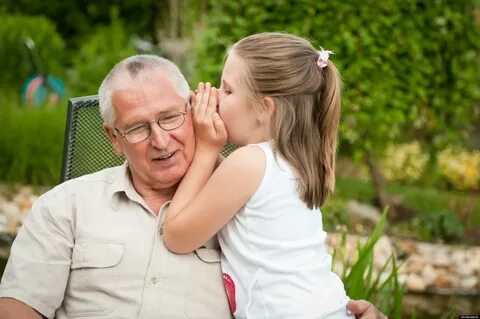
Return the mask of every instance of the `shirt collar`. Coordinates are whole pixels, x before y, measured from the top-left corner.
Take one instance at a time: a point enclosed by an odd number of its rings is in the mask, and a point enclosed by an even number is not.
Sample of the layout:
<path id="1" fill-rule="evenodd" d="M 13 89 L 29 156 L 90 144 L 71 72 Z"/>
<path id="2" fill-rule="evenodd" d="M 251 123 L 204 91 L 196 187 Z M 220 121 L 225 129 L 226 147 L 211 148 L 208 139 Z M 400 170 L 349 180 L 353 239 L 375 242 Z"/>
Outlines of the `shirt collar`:
<path id="1" fill-rule="evenodd" d="M 118 167 L 119 171 L 112 179 L 108 189 L 107 194 L 111 200 L 113 210 L 118 210 L 119 201 L 127 199 L 136 202 L 145 208 L 148 212 L 152 213 L 150 209 L 142 197 L 138 193 L 135 189 L 132 180 L 130 171 L 127 160 L 123 164 Z M 161 207 L 159 216 L 163 210 L 168 207 L 169 200 Z"/>
<path id="2" fill-rule="evenodd" d="M 123 164 L 118 167 L 119 170 L 117 174 L 114 175 L 108 187 L 107 194 L 111 200 L 112 204 L 112 208 L 118 209 L 119 201 L 126 197 L 127 198 L 138 203 L 147 208 L 147 206 L 144 201 L 134 188 L 131 178 L 129 167 L 127 160 Z"/>

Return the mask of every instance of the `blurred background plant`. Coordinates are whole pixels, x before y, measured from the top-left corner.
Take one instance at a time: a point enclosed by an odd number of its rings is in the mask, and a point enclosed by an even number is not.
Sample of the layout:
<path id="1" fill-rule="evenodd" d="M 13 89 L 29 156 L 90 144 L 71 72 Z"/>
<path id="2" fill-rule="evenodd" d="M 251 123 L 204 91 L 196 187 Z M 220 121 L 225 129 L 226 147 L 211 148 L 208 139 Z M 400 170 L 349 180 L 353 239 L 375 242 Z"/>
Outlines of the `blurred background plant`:
<path id="1" fill-rule="evenodd" d="M 401 183 L 412 184 L 418 181 L 422 177 L 426 165 L 429 159 L 429 154 L 423 153 L 419 141 L 414 141 L 410 143 L 394 145 L 388 145 L 385 152 L 382 163 L 384 173 L 387 180 L 399 182 Z"/>
<path id="2" fill-rule="evenodd" d="M 459 190 L 469 190 L 474 191 L 479 190 L 480 184 L 480 150 L 475 150 L 470 152 L 465 150 L 447 148 L 438 153 L 437 160 L 439 173 L 445 178 L 454 189 Z"/>

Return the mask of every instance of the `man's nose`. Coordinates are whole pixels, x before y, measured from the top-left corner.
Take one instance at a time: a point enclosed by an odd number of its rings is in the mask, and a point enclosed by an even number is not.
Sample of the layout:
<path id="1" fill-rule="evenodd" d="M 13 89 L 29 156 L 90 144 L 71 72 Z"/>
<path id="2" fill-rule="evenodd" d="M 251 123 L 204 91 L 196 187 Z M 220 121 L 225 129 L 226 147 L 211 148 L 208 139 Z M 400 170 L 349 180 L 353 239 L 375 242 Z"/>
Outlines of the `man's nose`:
<path id="1" fill-rule="evenodd" d="M 166 131 L 159 127 L 157 123 L 152 123 L 151 127 L 151 131 L 150 140 L 151 145 L 158 149 L 166 149 L 171 139 L 170 132 Z"/>

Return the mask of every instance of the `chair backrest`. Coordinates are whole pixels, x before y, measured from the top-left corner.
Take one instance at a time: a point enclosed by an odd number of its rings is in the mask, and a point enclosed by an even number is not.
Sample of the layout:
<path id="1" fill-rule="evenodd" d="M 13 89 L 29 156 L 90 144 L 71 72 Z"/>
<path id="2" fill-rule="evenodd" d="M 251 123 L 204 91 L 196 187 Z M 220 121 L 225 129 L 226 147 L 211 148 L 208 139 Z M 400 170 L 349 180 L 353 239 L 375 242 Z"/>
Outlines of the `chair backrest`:
<path id="1" fill-rule="evenodd" d="M 119 165 L 124 162 L 124 157 L 116 155 L 103 129 L 103 121 L 100 116 L 97 96 L 84 96 L 86 97 L 73 98 L 68 101 L 68 106 L 65 135 L 61 178 L 61 182 L 106 168 Z M 228 143 L 222 151 L 223 156 L 227 156 L 237 147 Z"/>
<path id="2" fill-rule="evenodd" d="M 103 130 L 103 122 L 100 116 L 97 96 L 84 96 L 86 97 L 73 98 L 68 101 L 67 119 L 66 124 L 62 169 L 61 182 L 106 168 L 118 165 L 124 162 L 123 157 L 116 155 L 108 139 Z"/>

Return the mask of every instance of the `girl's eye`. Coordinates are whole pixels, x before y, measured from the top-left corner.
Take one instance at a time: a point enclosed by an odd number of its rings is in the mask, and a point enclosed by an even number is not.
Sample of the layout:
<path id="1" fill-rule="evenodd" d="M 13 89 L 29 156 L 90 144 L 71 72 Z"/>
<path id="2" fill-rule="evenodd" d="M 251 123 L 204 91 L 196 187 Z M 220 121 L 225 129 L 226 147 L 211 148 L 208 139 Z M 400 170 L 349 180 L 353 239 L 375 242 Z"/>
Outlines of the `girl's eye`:
<path id="1" fill-rule="evenodd" d="M 228 95 L 232 93 L 230 90 L 224 89 L 225 94 L 229 94 Z"/>

